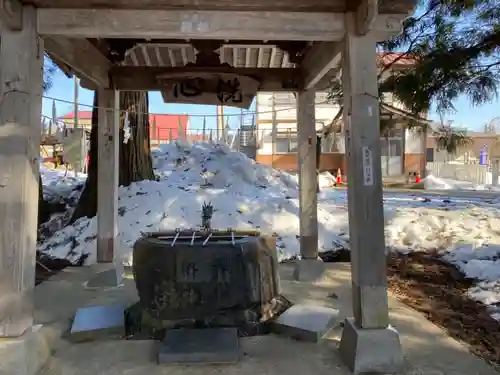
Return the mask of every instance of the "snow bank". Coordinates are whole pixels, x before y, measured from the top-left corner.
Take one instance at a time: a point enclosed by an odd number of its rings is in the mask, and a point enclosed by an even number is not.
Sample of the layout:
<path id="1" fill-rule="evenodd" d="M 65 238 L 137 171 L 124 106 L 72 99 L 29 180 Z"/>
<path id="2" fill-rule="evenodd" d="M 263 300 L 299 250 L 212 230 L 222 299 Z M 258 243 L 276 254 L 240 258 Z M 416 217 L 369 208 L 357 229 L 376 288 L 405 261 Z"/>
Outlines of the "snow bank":
<path id="1" fill-rule="evenodd" d="M 40 173 L 42 178 L 42 182 L 44 190 L 44 198 L 48 201 L 56 201 L 60 202 L 69 200 L 73 201 L 79 197 L 79 188 L 84 185 L 87 175 L 79 173 L 75 177 L 73 172 L 70 171 L 66 173 L 64 170 L 47 168 L 42 163 L 40 166 Z"/>
<path id="2" fill-rule="evenodd" d="M 427 177 L 423 179 L 424 187 L 425 189 L 434 190 L 450 190 L 454 189 L 454 186 L 445 182 L 443 179 L 440 179 L 432 175 L 428 175 Z"/>
<path id="3" fill-rule="evenodd" d="M 120 258 L 127 264 L 131 264 L 132 246 L 143 231 L 198 227 L 201 223 L 201 207 L 204 202 L 212 202 L 215 208 L 212 223 L 214 227 L 255 228 L 267 233 L 276 235 L 280 260 L 299 255 L 298 177 L 256 163 L 241 153 L 231 151 L 227 146 L 202 143 L 191 145 L 176 143 L 153 150 L 153 164 L 160 181 L 142 181 L 119 189 L 119 214 Z M 500 239 L 500 211 L 497 206 L 475 198 L 433 197 L 420 197 L 414 194 L 386 193 L 384 199 L 386 242 L 388 249 L 402 252 L 434 250 L 441 250 L 446 260 L 456 265 L 469 277 L 479 279 L 480 283 L 470 291 L 471 297 L 491 305 L 492 314 L 500 314 L 494 306 L 500 299 L 500 266 L 499 259 Z M 319 196 L 318 214 L 319 228 L 319 247 L 322 252 L 348 246 L 349 237 L 346 190 L 329 189 L 333 176 L 324 173 L 321 178 L 322 191 Z M 96 262 L 96 243 L 97 219 L 83 218 L 76 223 L 61 230 L 39 247 L 40 251 L 75 263 L 83 259 L 87 265 Z M 80 176 L 74 181 L 67 177 L 60 182 L 55 174 L 51 180 L 51 172 L 44 171 L 44 181 L 57 190 L 63 191 L 74 183 L 81 183 Z M 447 188 L 450 184 L 430 176 L 423 181 L 429 186 Z"/>
<path id="4" fill-rule="evenodd" d="M 153 150 L 153 164 L 160 181 L 141 181 L 120 189 L 119 208 L 120 255 L 126 264 L 131 264 L 132 247 L 143 231 L 198 227 L 201 223 L 201 205 L 205 202 L 210 202 L 216 207 L 212 222 L 213 227 L 257 228 L 265 233 L 276 234 L 280 259 L 289 258 L 299 253 L 298 184 L 296 177 L 256 163 L 241 153 L 233 152 L 226 146 L 207 143 L 185 144 L 179 142 Z M 82 218 L 75 225 L 64 228 L 38 249 L 53 256 L 76 262 L 85 255 L 87 264 L 96 262 L 96 243 L 97 219 Z M 342 241 L 336 234 L 335 223 L 332 213 L 320 210 L 318 216 L 321 223 L 319 244 L 321 251 L 335 250 Z M 322 179 L 328 181 L 329 176 L 325 175 Z"/>
<path id="5" fill-rule="evenodd" d="M 462 190 L 485 191 L 500 191 L 500 188 L 497 186 L 492 186 L 491 184 L 481 185 L 477 185 L 473 183 L 465 181 L 461 181 L 448 179 L 439 178 L 432 175 L 430 175 L 423 179 L 424 188 L 428 190 Z"/>

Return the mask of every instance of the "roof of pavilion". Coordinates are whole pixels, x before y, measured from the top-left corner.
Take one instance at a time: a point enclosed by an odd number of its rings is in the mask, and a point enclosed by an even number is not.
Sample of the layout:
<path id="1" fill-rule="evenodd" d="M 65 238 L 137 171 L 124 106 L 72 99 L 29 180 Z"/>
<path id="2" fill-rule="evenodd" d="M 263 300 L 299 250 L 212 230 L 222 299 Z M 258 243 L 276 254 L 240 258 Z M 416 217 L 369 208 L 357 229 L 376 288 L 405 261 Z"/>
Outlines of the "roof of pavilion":
<path id="1" fill-rule="evenodd" d="M 70 76 L 74 73 L 82 79 L 82 87 L 95 88 L 108 79 L 120 90 L 154 90 L 163 91 L 164 83 L 160 82 L 158 76 L 184 74 L 184 70 L 191 72 L 232 73 L 249 76 L 260 82 L 259 90 L 274 91 L 293 90 L 301 87 L 307 73 L 303 68 L 306 64 L 313 65 L 323 57 L 317 53 L 335 49 L 344 31 L 343 26 L 333 27 L 328 15 L 341 14 L 355 9 L 362 0 L 128 0 L 20 0 L 26 4 L 32 4 L 44 10 L 54 11 L 49 18 L 47 11 L 39 24 L 48 24 L 49 31 L 59 30 L 51 35 L 43 34 L 46 51 L 60 68 Z M 217 38 L 209 39 L 196 29 L 183 40 L 176 36 L 183 25 L 182 12 L 190 12 L 190 20 L 202 13 L 219 13 L 207 22 L 230 23 L 226 30 L 238 32 L 239 22 L 245 27 L 247 16 L 252 17 L 257 14 L 257 23 L 263 26 L 254 34 L 248 26 L 245 32 L 237 36 L 225 34 L 214 27 Z M 388 15 L 406 15 L 413 10 L 416 0 L 378 0 L 378 13 Z M 158 16 L 157 22 L 161 23 L 149 35 L 146 27 L 144 32 L 138 32 L 140 24 L 134 14 L 147 10 L 170 13 L 171 19 L 165 21 L 164 17 Z M 322 72 L 323 66 L 311 70 L 321 72 L 323 79 L 313 82 L 319 90 L 331 79 L 331 71 L 338 68 L 340 60 L 333 57 L 340 53 L 338 48 L 322 61 L 335 61 L 328 66 L 330 76 Z M 81 38 L 77 29 L 86 22 L 87 31 L 94 24 L 107 30 L 105 38 L 96 31 L 92 37 Z M 127 37 L 127 26 L 114 17 L 117 11 L 129 10 L 132 21 L 137 22 L 130 27 L 131 38 Z M 197 61 L 201 50 L 218 52 L 216 64 Z M 277 26 L 270 30 L 270 40 L 264 40 L 268 27 L 278 17 L 278 26 L 280 17 L 284 24 L 282 30 Z M 338 39 L 315 39 L 314 35 L 328 34 L 329 30 L 335 31 Z M 299 31 L 289 40 L 285 40 L 290 26 Z M 166 35 L 169 39 L 155 37 L 162 33 L 161 25 L 166 25 Z M 321 20 L 317 28 L 311 31 L 314 16 Z M 231 11 L 239 12 L 239 18 L 233 19 Z M 286 19 L 286 12 L 294 13 L 291 19 Z M 119 28 L 123 34 L 112 37 Z M 69 35 L 63 34 L 60 30 L 69 30 Z M 147 25 L 147 16 L 140 21 Z M 306 35 L 302 41 L 301 31 Z M 177 29 L 172 25 L 177 22 Z"/>

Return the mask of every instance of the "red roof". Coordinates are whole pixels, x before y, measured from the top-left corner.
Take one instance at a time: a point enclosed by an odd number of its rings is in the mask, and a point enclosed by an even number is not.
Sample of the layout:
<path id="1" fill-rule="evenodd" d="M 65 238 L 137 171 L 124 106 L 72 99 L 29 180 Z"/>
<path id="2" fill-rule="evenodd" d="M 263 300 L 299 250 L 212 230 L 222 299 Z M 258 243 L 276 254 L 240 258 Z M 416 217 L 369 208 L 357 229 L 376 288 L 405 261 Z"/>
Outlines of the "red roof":
<path id="1" fill-rule="evenodd" d="M 378 53 L 378 57 L 380 62 L 384 65 L 388 65 L 393 63 L 397 66 L 402 66 L 413 65 L 416 63 L 416 59 L 410 55 L 405 53 L 397 52 L 393 53 L 387 52 L 381 52 L 383 53 Z"/>
<path id="2" fill-rule="evenodd" d="M 188 126 L 189 119 L 189 115 L 165 114 L 149 114 L 149 123 L 151 139 L 158 140 L 169 140 L 171 134 L 174 139 L 178 139 L 179 130 L 179 126 L 186 134 Z M 78 111 L 79 119 L 91 120 L 92 116 L 92 111 Z M 63 120 L 65 119 L 72 120 L 74 117 L 74 112 L 70 112 L 58 118 Z"/>
<path id="3" fill-rule="evenodd" d="M 92 111 L 79 111 L 78 114 L 78 119 L 91 120 L 92 116 Z M 59 119 L 74 119 L 74 113 L 73 111 L 68 113 L 63 115 L 64 116 L 59 117 Z"/>
<path id="4" fill-rule="evenodd" d="M 179 128 L 180 128 L 185 132 L 187 132 L 189 117 L 188 115 L 160 114 L 149 114 L 150 131 L 150 135 L 151 139 L 156 140 L 169 140 L 171 134 L 174 139 L 178 138 Z"/>

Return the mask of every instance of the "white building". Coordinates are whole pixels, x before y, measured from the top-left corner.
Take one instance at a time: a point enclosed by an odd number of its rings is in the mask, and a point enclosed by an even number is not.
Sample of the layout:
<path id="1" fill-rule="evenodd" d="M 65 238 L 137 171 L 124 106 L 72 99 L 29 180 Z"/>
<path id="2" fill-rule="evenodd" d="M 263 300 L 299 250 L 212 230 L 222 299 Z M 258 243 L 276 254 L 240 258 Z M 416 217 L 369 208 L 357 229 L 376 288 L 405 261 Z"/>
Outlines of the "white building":
<path id="1" fill-rule="evenodd" d="M 274 166 L 276 168 L 295 172 L 298 168 L 296 151 L 297 147 L 297 119 L 295 94 L 291 92 L 259 92 L 257 96 L 257 116 L 256 120 L 257 134 L 257 151 L 256 160 L 261 163 Z M 388 138 L 381 138 L 382 146 L 382 169 L 383 175 L 397 176 L 411 172 L 422 172 L 425 167 L 425 135 L 420 132 L 404 130 L 403 106 L 399 103 L 386 98 L 385 103 L 393 107 L 392 116 L 402 119 L 401 129 L 392 131 Z M 346 174 L 344 136 L 342 129 L 337 129 L 337 132 L 330 132 L 329 136 L 322 140 L 322 152 L 320 166 L 320 170 L 335 171 L 339 168 Z M 316 117 L 316 129 L 319 135 L 326 128 L 330 127 L 339 110 L 338 106 L 327 103 L 327 92 L 317 92 L 315 109 Z M 395 63 L 392 68 L 394 70 L 408 67 L 408 59 L 401 59 L 401 63 Z M 394 58 L 393 55 L 383 55 L 381 59 Z M 276 125 L 276 132 L 273 138 L 273 121 Z"/>

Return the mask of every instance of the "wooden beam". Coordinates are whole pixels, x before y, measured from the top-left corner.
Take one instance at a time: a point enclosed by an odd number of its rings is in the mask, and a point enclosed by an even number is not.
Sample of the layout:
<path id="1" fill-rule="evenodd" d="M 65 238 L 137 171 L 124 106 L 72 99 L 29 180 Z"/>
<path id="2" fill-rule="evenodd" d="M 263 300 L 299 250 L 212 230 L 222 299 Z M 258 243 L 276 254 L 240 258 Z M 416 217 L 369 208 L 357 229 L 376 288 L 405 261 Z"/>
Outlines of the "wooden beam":
<path id="1" fill-rule="evenodd" d="M 310 89 L 315 88 L 330 71 L 331 70 L 340 69 L 342 47 L 342 43 L 328 42 L 318 43 L 313 45 L 305 57 L 302 64 L 302 68 L 304 79 L 304 89 Z"/>
<path id="2" fill-rule="evenodd" d="M 306 55 L 302 63 L 302 67 L 304 80 L 304 89 L 310 89 L 315 88 L 320 90 L 324 89 L 325 79 L 332 70 L 336 70 L 340 71 L 341 55 L 343 46 L 341 42 L 320 42 L 314 44 L 311 49 Z M 402 29 L 402 22 L 406 17 L 406 15 L 378 15 L 376 11 L 377 5 L 376 0 L 363 0 L 354 18 L 357 22 L 356 27 L 357 32 L 361 35 L 365 35 L 369 32 L 372 32 L 377 41 L 383 41 L 399 34 Z"/>
<path id="3" fill-rule="evenodd" d="M 371 31 L 373 32 L 377 42 L 385 41 L 399 35 L 402 31 L 403 26 L 402 25 L 403 21 L 408 17 L 408 14 L 398 14 L 384 15 L 380 14 L 375 17 L 372 24 Z"/>
<path id="4" fill-rule="evenodd" d="M 35 283 L 35 264 L 36 258 L 39 167 L 41 128 L 43 53 L 43 41 L 39 41 L 36 29 L 36 9 L 27 5 L 23 11 L 23 27 L 21 31 L 13 31 L 6 28 L 2 30 L 0 50 L 0 90 L 3 95 L 0 104 L 0 264 L 0 337 L 20 336 L 33 325 L 34 304 L 33 295 Z"/>
<path id="5" fill-rule="evenodd" d="M 360 35 L 366 35 L 373 27 L 375 23 L 376 19 L 378 15 L 378 0 L 361 0 L 356 12 L 356 23 L 357 33 Z"/>
<path id="6" fill-rule="evenodd" d="M 301 71 L 297 68 L 288 68 L 284 69 L 276 68 L 241 68 L 209 67 L 185 67 L 173 68 L 151 67 L 135 67 L 128 66 L 124 67 L 113 67 L 110 71 L 110 77 L 115 88 L 124 91 L 161 91 L 166 88 L 157 77 L 163 75 L 185 73 L 201 74 L 202 73 L 231 73 L 253 77 L 261 82 L 259 89 L 261 91 L 292 91 L 302 86 Z"/>
<path id="7" fill-rule="evenodd" d="M 99 125 L 98 140 L 98 206 L 97 211 L 98 225 L 97 248 L 97 261 L 100 263 L 110 263 L 114 261 L 114 257 L 117 253 L 118 245 L 118 195 L 119 173 L 119 91 L 108 89 L 100 89 L 98 92 L 98 121 Z"/>
<path id="8" fill-rule="evenodd" d="M 344 34 L 345 17 L 343 13 L 270 12 L 256 11 L 205 11 L 183 10 L 128 10 L 106 9 L 68 9 L 40 8 L 38 21 L 39 33 L 44 36 L 61 36 L 87 38 L 139 38 L 212 39 L 235 40 L 246 39 L 250 40 L 331 41 L 340 40 Z"/>
<path id="9" fill-rule="evenodd" d="M 44 38 L 44 43 L 47 53 L 62 62 L 71 67 L 74 72 L 81 78 L 85 78 L 90 81 L 101 87 L 109 87 L 109 79 L 108 74 L 111 64 L 107 58 L 93 45 L 88 41 L 84 39 L 69 38 L 57 36 Z"/>
<path id="10" fill-rule="evenodd" d="M 22 30 L 23 24 L 23 6 L 19 0 L 0 0 L 0 21 L 8 28 L 13 31 L 18 31 Z"/>

